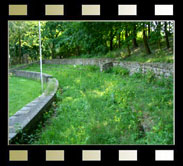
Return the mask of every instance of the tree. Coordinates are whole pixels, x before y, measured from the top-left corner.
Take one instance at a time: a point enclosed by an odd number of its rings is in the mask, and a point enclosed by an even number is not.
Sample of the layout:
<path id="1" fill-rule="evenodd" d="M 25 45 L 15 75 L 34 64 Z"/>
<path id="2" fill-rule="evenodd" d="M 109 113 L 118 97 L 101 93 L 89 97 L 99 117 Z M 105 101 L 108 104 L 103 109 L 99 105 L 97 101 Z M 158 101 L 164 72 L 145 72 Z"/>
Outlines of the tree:
<path id="1" fill-rule="evenodd" d="M 128 56 L 132 55 L 131 54 L 129 43 L 129 39 L 128 36 L 129 38 L 128 33 L 128 25 L 126 23 L 125 30 L 125 41 L 127 45 Z"/>
<path id="2" fill-rule="evenodd" d="M 156 30 L 157 36 L 156 34 L 157 40 L 158 48 L 161 49 L 161 22 L 156 22 Z"/>
<path id="3" fill-rule="evenodd" d="M 145 49 L 147 54 L 151 54 L 151 52 L 148 42 L 146 32 L 146 25 L 144 22 L 142 26 L 143 26 L 143 40 Z"/>
<path id="4" fill-rule="evenodd" d="M 165 20 L 164 25 L 164 27 L 165 37 L 167 49 L 171 48 L 170 47 L 168 36 L 167 26 L 167 22 Z"/>
<path id="5" fill-rule="evenodd" d="M 118 52 L 116 56 L 120 55 L 125 50 L 127 50 L 127 55 L 130 56 L 132 49 L 136 49 L 141 43 L 143 43 L 146 54 L 151 54 L 150 46 L 157 44 L 158 48 L 161 49 L 161 42 L 164 41 L 160 39 L 164 36 L 167 48 L 169 48 L 173 31 L 173 25 L 172 21 L 163 23 L 154 21 L 141 23 L 143 22 L 65 22 L 41 21 L 42 27 L 42 47 L 43 59 L 63 58 L 67 58 L 73 56 L 85 56 L 89 57 L 96 56 L 102 56 L 106 54 L 111 51 L 114 52 Z M 21 63 L 24 54 L 28 54 L 31 61 L 38 60 L 39 56 L 38 26 L 38 21 L 9 21 L 9 50 L 13 63 Z M 118 49 L 120 51 L 115 51 Z"/>
<path id="6" fill-rule="evenodd" d="M 132 37 L 133 47 L 135 48 L 139 47 L 138 46 L 136 38 L 137 34 L 136 29 L 136 24 L 134 22 L 133 27 L 133 39 Z"/>
<path id="7" fill-rule="evenodd" d="M 151 27 L 151 22 L 148 22 L 148 39 L 150 39 Z"/>

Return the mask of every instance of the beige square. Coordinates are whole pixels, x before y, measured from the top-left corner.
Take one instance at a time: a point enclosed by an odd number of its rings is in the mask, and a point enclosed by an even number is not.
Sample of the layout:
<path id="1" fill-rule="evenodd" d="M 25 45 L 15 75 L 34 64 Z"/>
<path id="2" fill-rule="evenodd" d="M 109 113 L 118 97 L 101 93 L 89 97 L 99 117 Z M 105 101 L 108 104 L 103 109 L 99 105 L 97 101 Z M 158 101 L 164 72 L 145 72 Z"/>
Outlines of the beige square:
<path id="1" fill-rule="evenodd" d="M 9 153 L 9 161 L 28 161 L 28 151 L 26 150 L 10 150 Z"/>
<path id="2" fill-rule="evenodd" d="M 173 5 L 155 5 L 155 15 L 173 15 Z"/>
<path id="3" fill-rule="evenodd" d="M 64 5 L 45 5 L 45 15 L 64 15 Z"/>
<path id="4" fill-rule="evenodd" d="M 11 16 L 16 15 L 27 15 L 27 5 L 9 5 L 9 15 L 13 15 Z"/>
<path id="5" fill-rule="evenodd" d="M 174 159 L 174 151 L 172 150 L 156 150 L 155 153 L 155 160 L 158 161 L 173 161 Z"/>
<path id="6" fill-rule="evenodd" d="M 100 15 L 100 5 L 82 5 L 82 15 Z"/>
<path id="7" fill-rule="evenodd" d="M 118 5 L 118 15 L 137 15 L 137 5 Z"/>
<path id="8" fill-rule="evenodd" d="M 101 159 L 101 151 L 99 150 L 83 150 L 82 153 L 82 160 L 85 161 L 100 161 Z"/>
<path id="9" fill-rule="evenodd" d="M 137 161 L 137 150 L 119 150 L 119 161 Z"/>
<path id="10" fill-rule="evenodd" d="M 62 150 L 46 150 L 46 161 L 64 161 L 64 151 Z"/>

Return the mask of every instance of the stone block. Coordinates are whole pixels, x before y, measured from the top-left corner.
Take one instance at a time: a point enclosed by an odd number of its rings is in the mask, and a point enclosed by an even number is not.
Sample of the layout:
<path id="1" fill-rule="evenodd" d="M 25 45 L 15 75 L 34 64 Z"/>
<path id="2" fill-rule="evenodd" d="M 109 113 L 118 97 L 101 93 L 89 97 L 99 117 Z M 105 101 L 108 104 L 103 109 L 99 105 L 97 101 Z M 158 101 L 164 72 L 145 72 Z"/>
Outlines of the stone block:
<path id="1" fill-rule="evenodd" d="M 105 63 L 100 65 L 100 70 L 101 72 L 106 71 L 112 68 L 113 66 L 113 62 L 108 62 L 110 63 Z"/>

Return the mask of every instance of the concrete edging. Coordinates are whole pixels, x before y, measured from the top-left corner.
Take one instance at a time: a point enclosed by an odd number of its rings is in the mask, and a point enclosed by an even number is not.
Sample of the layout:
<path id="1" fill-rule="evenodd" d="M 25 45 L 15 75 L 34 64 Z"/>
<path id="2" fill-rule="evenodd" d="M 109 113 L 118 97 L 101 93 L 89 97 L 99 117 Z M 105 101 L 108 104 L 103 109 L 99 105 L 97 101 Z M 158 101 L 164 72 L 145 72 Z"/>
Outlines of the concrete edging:
<path id="1" fill-rule="evenodd" d="M 9 126 L 9 132 L 8 139 L 11 140 L 17 136 L 18 134 L 17 130 L 18 131 L 27 131 L 33 129 L 33 128 L 37 123 L 40 119 L 45 110 L 52 102 L 53 101 L 57 91 L 59 84 L 58 80 L 47 74 L 43 74 L 43 78 L 44 82 L 47 82 L 47 88 L 41 95 L 31 102 L 26 105 L 14 114 L 13 116 L 9 117 L 9 123 L 8 128 Z M 17 70 L 12 70 L 14 71 L 11 71 L 14 75 L 26 78 L 39 79 L 40 79 L 40 73 L 38 72 L 33 72 Z"/>

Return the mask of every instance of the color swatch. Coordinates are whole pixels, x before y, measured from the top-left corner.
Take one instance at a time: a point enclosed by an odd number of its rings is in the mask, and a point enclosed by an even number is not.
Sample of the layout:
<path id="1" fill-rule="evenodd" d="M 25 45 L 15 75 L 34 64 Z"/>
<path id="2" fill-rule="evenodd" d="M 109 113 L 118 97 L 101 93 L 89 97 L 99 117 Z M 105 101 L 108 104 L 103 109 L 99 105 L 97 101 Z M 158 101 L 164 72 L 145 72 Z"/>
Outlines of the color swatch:
<path id="1" fill-rule="evenodd" d="M 9 15 L 12 16 L 26 16 L 27 14 L 27 5 L 9 5 Z"/>
<path id="2" fill-rule="evenodd" d="M 82 153 L 82 160 L 85 161 L 100 161 L 101 159 L 101 151 L 99 150 L 83 150 Z"/>
<path id="3" fill-rule="evenodd" d="M 131 15 L 137 15 L 137 5 L 118 5 L 118 15 L 125 15 L 123 16 L 128 15 L 128 16 Z"/>
<path id="4" fill-rule="evenodd" d="M 45 5 L 45 15 L 51 15 L 49 16 L 54 15 L 54 16 L 57 15 L 64 15 L 64 5 Z"/>
<path id="5" fill-rule="evenodd" d="M 100 15 L 100 5 L 82 5 L 82 15 Z"/>
<path id="6" fill-rule="evenodd" d="M 46 161 L 64 161 L 64 151 L 62 150 L 46 150 Z"/>

